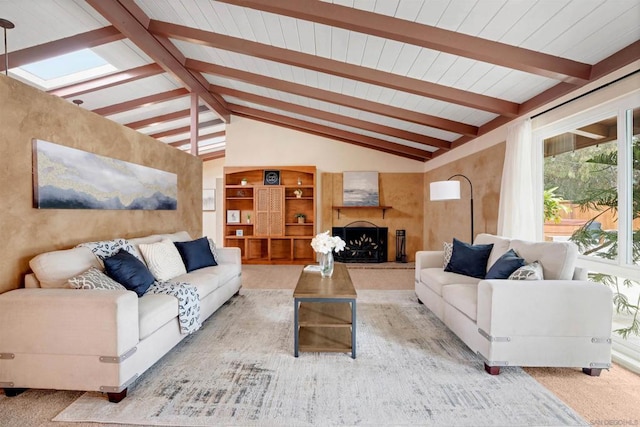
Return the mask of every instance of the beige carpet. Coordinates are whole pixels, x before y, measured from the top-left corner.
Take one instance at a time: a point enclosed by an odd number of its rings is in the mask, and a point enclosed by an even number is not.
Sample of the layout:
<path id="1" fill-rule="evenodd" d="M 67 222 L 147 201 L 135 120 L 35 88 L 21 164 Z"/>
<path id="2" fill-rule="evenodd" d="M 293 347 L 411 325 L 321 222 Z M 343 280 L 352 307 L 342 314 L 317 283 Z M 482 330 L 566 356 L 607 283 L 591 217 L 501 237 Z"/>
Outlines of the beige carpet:
<path id="1" fill-rule="evenodd" d="M 622 426 L 640 425 L 640 376 L 615 364 L 611 370 L 603 372 L 600 377 L 589 377 L 574 369 L 548 368 L 527 368 L 524 370 L 593 425 L 613 425 Z M 66 423 L 49 421 L 84 393 L 80 392 L 38 390 L 30 390 L 15 398 L 7 398 L 0 393 L 0 427 L 94 427 L 101 424 L 91 423 Z M 412 269 L 396 269 L 403 264 L 396 264 L 394 269 L 388 268 L 362 269 L 355 265 L 349 270 L 356 289 L 413 289 L 413 277 L 414 273 Z M 243 287 L 250 289 L 293 289 L 303 266 L 267 266 L 245 265 L 243 269 Z"/>

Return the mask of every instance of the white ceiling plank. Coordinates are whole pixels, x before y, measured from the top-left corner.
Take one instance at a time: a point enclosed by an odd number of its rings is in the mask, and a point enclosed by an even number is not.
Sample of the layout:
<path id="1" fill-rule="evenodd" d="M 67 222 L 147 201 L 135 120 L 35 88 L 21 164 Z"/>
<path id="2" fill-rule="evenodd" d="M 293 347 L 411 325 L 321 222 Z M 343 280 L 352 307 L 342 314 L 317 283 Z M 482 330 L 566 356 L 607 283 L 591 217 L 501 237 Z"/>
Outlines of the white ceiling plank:
<path id="1" fill-rule="evenodd" d="M 448 54 L 442 53 L 438 53 L 436 57 L 421 78 L 428 81 L 435 82 L 439 81 L 449 70 L 451 66 L 455 63 L 458 57 Z"/>
<path id="2" fill-rule="evenodd" d="M 425 3 L 421 9 L 417 18 L 416 17 L 416 22 L 427 25 L 434 26 L 438 26 L 438 23 L 445 12 L 449 4 L 450 0 L 433 0 Z"/>
<path id="3" fill-rule="evenodd" d="M 234 7 L 230 6 L 229 11 L 232 17 L 236 27 L 238 29 L 239 37 L 253 41 L 259 41 L 253 31 L 252 25 L 247 15 L 247 9 L 240 7 Z"/>
<path id="4" fill-rule="evenodd" d="M 263 43 L 266 39 L 267 41 L 269 36 L 264 21 L 262 18 L 262 12 L 256 10 L 250 9 L 246 9 L 245 11 L 247 19 L 251 27 L 253 36 L 255 37 L 251 40 Z"/>
<path id="5" fill-rule="evenodd" d="M 412 78 L 421 79 L 438 56 L 438 52 L 434 51 L 434 50 L 422 48 L 416 58 L 414 62 L 408 71 L 407 76 Z"/>
<path id="6" fill-rule="evenodd" d="M 303 52 L 308 54 L 315 55 L 316 51 L 315 36 L 314 25 L 312 22 L 301 20 L 296 20 L 299 42 L 300 43 L 299 50 Z"/>
<path id="7" fill-rule="evenodd" d="M 457 30 L 463 33 L 475 36 L 481 33 L 484 29 L 505 4 L 507 0 L 492 0 L 488 1 L 477 1 Z"/>
<path id="8" fill-rule="evenodd" d="M 368 36 L 364 34 L 356 32 L 351 31 L 349 35 L 349 44 L 347 52 L 346 62 L 357 65 L 361 65 L 365 51 Z"/>
<path id="9" fill-rule="evenodd" d="M 409 72 L 413 67 L 420 53 L 423 49 L 417 46 L 404 43 L 401 48 L 399 54 L 393 67 L 391 71 L 396 74 L 407 76 Z"/>
<path id="10" fill-rule="evenodd" d="M 420 1 L 399 1 L 397 9 L 395 15 L 396 18 L 414 22 L 416 21 L 420 12 L 422 8 L 425 3 Z"/>
<path id="11" fill-rule="evenodd" d="M 546 22 L 557 13 L 565 6 L 566 1 L 544 0 L 537 2 L 528 10 L 526 14 L 522 15 L 518 21 L 514 23 L 508 32 L 503 35 L 501 42 L 516 46 L 520 46 L 536 31 Z"/>
<path id="12" fill-rule="evenodd" d="M 376 68 L 384 47 L 385 39 L 379 37 L 373 36 L 367 36 L 366 47 L 362 59 L 361 66 L 372 68 Z"/>
<path id="13" fill-rule="evenodd" d="M 127 111 L 109 116 L 110 119 L 119 123 L 124 124 L 139 121 L 169 113 L 190 108 L 189 96 L 175 99 Z"/>
<path id="14" fill-rule="evenodd" d="M 302 50 L 301 47 L 299 31 L 297 24 L 298 20 L 288 17 L 280 16 L 279 21 L 285 44 L 286 49 L 294 50 L 299 52 Z"/>
<path id="15" fill-rule="evenodd" d="M 390 16 L 395 16 L 398 6 L 399 0 L 383 0 L 381 1 L 375 1 L 374 13 Z"/>
<path id="16" fill-rule="evenodd" d="M 438 21 L 437 26 L 448 30 L 455 31 L 459 29 L 472 10 L 476 3 L 476 0 L 457 0 L 453 3 L 450 3 Z"/>
<path id="17" fill-rule="evenodd" d="M 331 33 L 331 59 L 336 60 L 342 62 L 346 62 L 347 56 L 347 50 L 349 42 L 349 31 L 339 28 L 332 28 Z"/>
<path id="18" fill-rule="evenodd" d="M 315 49 L 316 55 L 327 58 L 331 58 L 331 31 L 332 27 L 322 24 L 314 23 L 315 45 Z"/>
<path id="19" fill-rule="evenodd" d="M 401 51 L 404 44 L 393 40 L 386 40 L 379 59 L 376 69 L 387 72 L 391 72 L 396 64 Z"/>
<path id="20" fill-rule="evenodd" d="M 265 23 L 265 27 L 267 30 L 269 36 L 268 39 L 259 41 L 260 43 L 269 44 L 278 47 L 282 48 L 286 48 L 286 43 L 283 34 L 280 22 L 279 16 L 274 14 L 269 13 L 261 12 L 262 17 Z"/>
<path id="21" fill-rule="evenodd" d="M 518 25 L 518 23 L 529 10 L 535 5 L 535 1 L 527 2 L 507 1 L 496 13 L 494 16 L 477 36 L 486 39 L 496 41 L 500 41 L 506 43 L 510 43 L 506 40 L 502 39 L 510 30 L 513 26 Z"/>
<path id="22" fill-rule="evenodd" d="M 216 17 L 215 21 L 211 21 L 214 25 L 213 30 L 214 32 L 226 34 L 235 37 L 242 37 L 242 34 L 236 23 L 232 10 L 237 12 L 242 13 L 237 6 L 233 6 L 218 2 L 207 2 L 211 5 L 213 13 L 212 16 Z"/>

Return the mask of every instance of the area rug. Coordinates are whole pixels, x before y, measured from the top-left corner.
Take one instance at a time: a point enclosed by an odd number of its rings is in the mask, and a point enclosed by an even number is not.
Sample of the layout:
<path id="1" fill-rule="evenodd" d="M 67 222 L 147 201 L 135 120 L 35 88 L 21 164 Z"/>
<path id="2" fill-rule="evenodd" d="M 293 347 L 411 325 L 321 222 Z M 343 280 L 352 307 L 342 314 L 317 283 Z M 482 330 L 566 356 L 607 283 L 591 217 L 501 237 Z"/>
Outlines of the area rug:
<path id="1" fill-rule="evenodd" d="M 86 393 L 55 417 L 53 421 L 65 421 L 177 426 L 258 425 L 280 426 L 347 425 L 524 426 L 588 425 L 576 413 L 519 368 L 504 368 L 498 377 L 484 373 L 482 362 L 428 310 L 417 302 L 413 291 L 359 291 L 357 309 L 357 360 L 343 353 L 301 353 L 297 359 L 293 357 L 293 303 L 291 290 L 242 290 L 241 294 L 219 309 L 198 332 L 188 337 L 140 378 L 129 390 L 129 396 L 118 404 L 109 403 L 103 394 L 91 392 Z"/>

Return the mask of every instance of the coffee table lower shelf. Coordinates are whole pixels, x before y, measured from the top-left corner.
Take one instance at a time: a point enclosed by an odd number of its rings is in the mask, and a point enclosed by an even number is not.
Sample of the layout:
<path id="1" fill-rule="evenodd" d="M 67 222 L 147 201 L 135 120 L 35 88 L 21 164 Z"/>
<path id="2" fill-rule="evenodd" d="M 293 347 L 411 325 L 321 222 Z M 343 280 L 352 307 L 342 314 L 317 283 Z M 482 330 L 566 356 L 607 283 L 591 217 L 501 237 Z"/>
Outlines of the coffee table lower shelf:
<path id="1" fill-rule="evenodd" d="M 352 334 L 351 327 L 332 327 L 310 326 L 301 326 L 299 330 L 299 351 L 310 352 L 352 352 Z"/>

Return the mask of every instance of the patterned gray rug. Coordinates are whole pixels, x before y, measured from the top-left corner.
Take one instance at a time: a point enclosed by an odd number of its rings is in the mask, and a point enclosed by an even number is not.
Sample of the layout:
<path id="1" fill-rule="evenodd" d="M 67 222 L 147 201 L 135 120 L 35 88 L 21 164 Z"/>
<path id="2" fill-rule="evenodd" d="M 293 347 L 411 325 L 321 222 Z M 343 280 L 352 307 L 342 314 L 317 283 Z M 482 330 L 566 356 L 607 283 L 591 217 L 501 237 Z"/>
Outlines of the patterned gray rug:
<path id="1" fill-rule="evenodd" d="M 299 426 L 328 425 L 546 426 L 589 425 L 571 409 L 519 368 L 506 368 L 498 377 L 486 374 L 478 358 L 423 306 L 418 304 L 413 291 L 358 291 L 357 359 L 353 360 L 348 354 L 324 353 L 301 353 L 299 358 L 293 358 L 293 304 L 291 291 L 273 290 L 242 290 L 240 296 L 234 298 L 207 321 L 202 330 L 187 338 L 139 379 L 129 390 L 129 396 L 118 404 L 112 404 L 100 393 L 86 393 L 59 414 L 53 421 L 85 421 L 107 423 L 178 426 L 247 425 Z"/>

